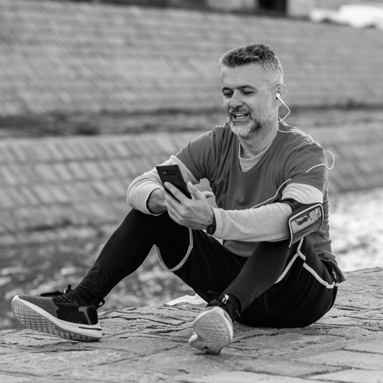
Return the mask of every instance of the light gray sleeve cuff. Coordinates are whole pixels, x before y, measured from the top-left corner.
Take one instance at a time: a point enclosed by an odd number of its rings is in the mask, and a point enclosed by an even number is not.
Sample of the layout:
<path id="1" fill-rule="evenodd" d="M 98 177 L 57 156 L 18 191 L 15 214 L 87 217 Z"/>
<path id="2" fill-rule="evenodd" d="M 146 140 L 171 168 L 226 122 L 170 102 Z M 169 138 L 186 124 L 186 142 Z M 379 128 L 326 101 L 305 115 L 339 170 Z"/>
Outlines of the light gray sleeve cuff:
<path id="1" fill-rule="evenodd" d="M 151 193 L 155 190 L 163 187 L 156 169 L 155 167 L 149 171 L 144 173 L 133 180 L 129 186 L 127 192 L 127 203 L 133 208 L 146 214 L 155 215 L 161 215 L 159 214 L 155 214 L 149 211 L 147 207 L 147 203 Z M 161 165 L 170 164 L 178 164 L 181 170 L 183 176 L 186 182 L 190 181 L 193 184 L 199 183 L 193 176 L 189 169 L 175 156 L 172 156 Z"/>
<path id="2" fill-rule="evenodd" d="M 292 208 L 287 204 L 279 203 L 272 204 L 253 209 L 239 210 L 226 210 L 213 208 L 216 219 L 216 230 L 213 236 L 219 239 L 247 241 L 253 242 L 268 241 L 270 242 L 283 240 L 289 238 L 289 234 L 287 221 L 292 212 Z"/>

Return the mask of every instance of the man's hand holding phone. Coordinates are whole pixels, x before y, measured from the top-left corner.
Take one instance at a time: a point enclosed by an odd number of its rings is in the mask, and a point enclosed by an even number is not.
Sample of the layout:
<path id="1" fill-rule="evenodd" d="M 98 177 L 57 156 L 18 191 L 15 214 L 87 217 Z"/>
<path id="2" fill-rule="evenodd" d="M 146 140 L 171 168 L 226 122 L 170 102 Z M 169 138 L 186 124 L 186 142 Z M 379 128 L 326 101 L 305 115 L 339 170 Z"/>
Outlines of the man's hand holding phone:
<path id="1" fill-rule="evenodd" d="M 171 218 L 180 225 L 185 226 L 191 229 L 206 229 L 207 226 L 212 223 L 214 214 L 206 198 L 213 194 L 209 192 L 205 193 L 201 191 L 189 182 L 186 184 L 182 176 L 182 174 L 177 164 L 171 165 L 157 166 L 157 170 L 165 189 L 165 206 Z"/>
<path id="2" fill-rule="evenodd" d="M 188 190 L 192 197 L 192 199 L 187 198 L 182 192 L 173 185 L 167 182 L 163 185 L 172 193 L 165 193 L 165 203 L 169 216 L 176 222 L 181 225 L 195 230 L 199 229 L 203 230 L 204 229 L 213 222 L 213 212 L 210 205 L 207 200 L 206 195 L 188 181 L 187 186 Z"/>

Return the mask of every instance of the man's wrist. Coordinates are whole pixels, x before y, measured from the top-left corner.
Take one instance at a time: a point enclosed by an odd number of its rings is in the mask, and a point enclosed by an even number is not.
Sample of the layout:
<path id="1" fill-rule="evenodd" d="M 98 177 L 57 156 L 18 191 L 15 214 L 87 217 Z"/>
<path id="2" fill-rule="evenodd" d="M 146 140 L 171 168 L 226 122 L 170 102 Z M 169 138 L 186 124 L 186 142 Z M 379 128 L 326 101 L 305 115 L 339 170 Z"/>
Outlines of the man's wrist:
<path id="1" fill-rule="evenodd" d="M 211 208 L 212 215 L 212 219 L 211 223 L 207 226 L 206 231 L 208 234 L 213 235 L 215 233 L 216 229 L 216 220 L 214 212 L 215 211 Z"/>
<path id="2" fill-rule="evenodd" d="M 150 213 L 154 214 L 158 214 L 162 213 L 167 209 L 164 205 L 164 197 L 161 189 L 159 188 L 154 190 L 153 190 L 149 197 L 147 201 L 147 208 Z"/>

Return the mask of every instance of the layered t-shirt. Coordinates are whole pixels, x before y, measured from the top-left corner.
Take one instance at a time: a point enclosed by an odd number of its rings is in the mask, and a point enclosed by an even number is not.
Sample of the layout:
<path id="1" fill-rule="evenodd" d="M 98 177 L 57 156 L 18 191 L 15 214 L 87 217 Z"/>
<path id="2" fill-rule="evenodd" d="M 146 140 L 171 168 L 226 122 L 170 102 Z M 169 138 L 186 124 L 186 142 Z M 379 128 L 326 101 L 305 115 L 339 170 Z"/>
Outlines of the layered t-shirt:
<path id="1" fill-rule="evenodd" d="M 241 170 L 239 155 L 240 145 L 238 138 L 231 130 L 228 125 L 218 126 L 191 141 L 175 155 L 190 171 L 196 180 L 207 179 L 215 196 L 217 207 L 215 211 L 217 220 L 241 219 L 241 211 L 259 208 L 281 201 L 285 197 L 283 193 L 287 186 L 293 183 L 314 187 L 323 195 L 324 221 L 320 230 L 311 234 L 307 238 L 319 253 L 331 253 L 331 241 L 329 236 L 327 166 L 326 156 L 323 149 L 311 136 L 296 128 L 280 123 L 277 134 L 269 148 L 263 153 L 256 165 L 246 172 Z M 224 238 L 224 245 L 235 254 L 243 256 L 251 256 L 259 242 Z M 261 228 L 253 227 L 248 229 L 255 231 Z M 230 228 L 228 228 L 227 236 L 230 236 Z M 250 219 L 249 225 L 253 224 Z"/>

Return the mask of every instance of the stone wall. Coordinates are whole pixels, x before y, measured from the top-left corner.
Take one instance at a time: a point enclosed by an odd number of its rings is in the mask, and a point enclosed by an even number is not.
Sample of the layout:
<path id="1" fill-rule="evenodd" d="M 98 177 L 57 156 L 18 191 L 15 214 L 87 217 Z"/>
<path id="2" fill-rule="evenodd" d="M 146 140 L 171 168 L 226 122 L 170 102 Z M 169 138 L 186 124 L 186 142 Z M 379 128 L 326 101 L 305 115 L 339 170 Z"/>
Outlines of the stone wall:
<path id="1" fill-rule="evenodd" d="M 72 232 L 82 227 L 95 228 L 101 225 L 114 224 L 122 219 L 129 208 L 125 200 L 126 190 L 132 179 L 167 159 L 199 132 L 188 133 L 167 133 L 112 136 L 6 140 L 0 141 L 0 238 L 2 244 L 18 242 L 18 235 L 42 233 L 45 239 L 46 233 L 62 228 L 72 228 Z M 342 128 L 305 128 L 326 149 L 334 153 L 336 158 L 335 167 L 329 172 L 331 193 L 335 193 L 383 186 L 383 160 L 381 154 L 383 131 L 378 125 L 364 130 L 353 126 Z M 329 167 L 334 162 L 330 153 L 328 157 Z"/>

